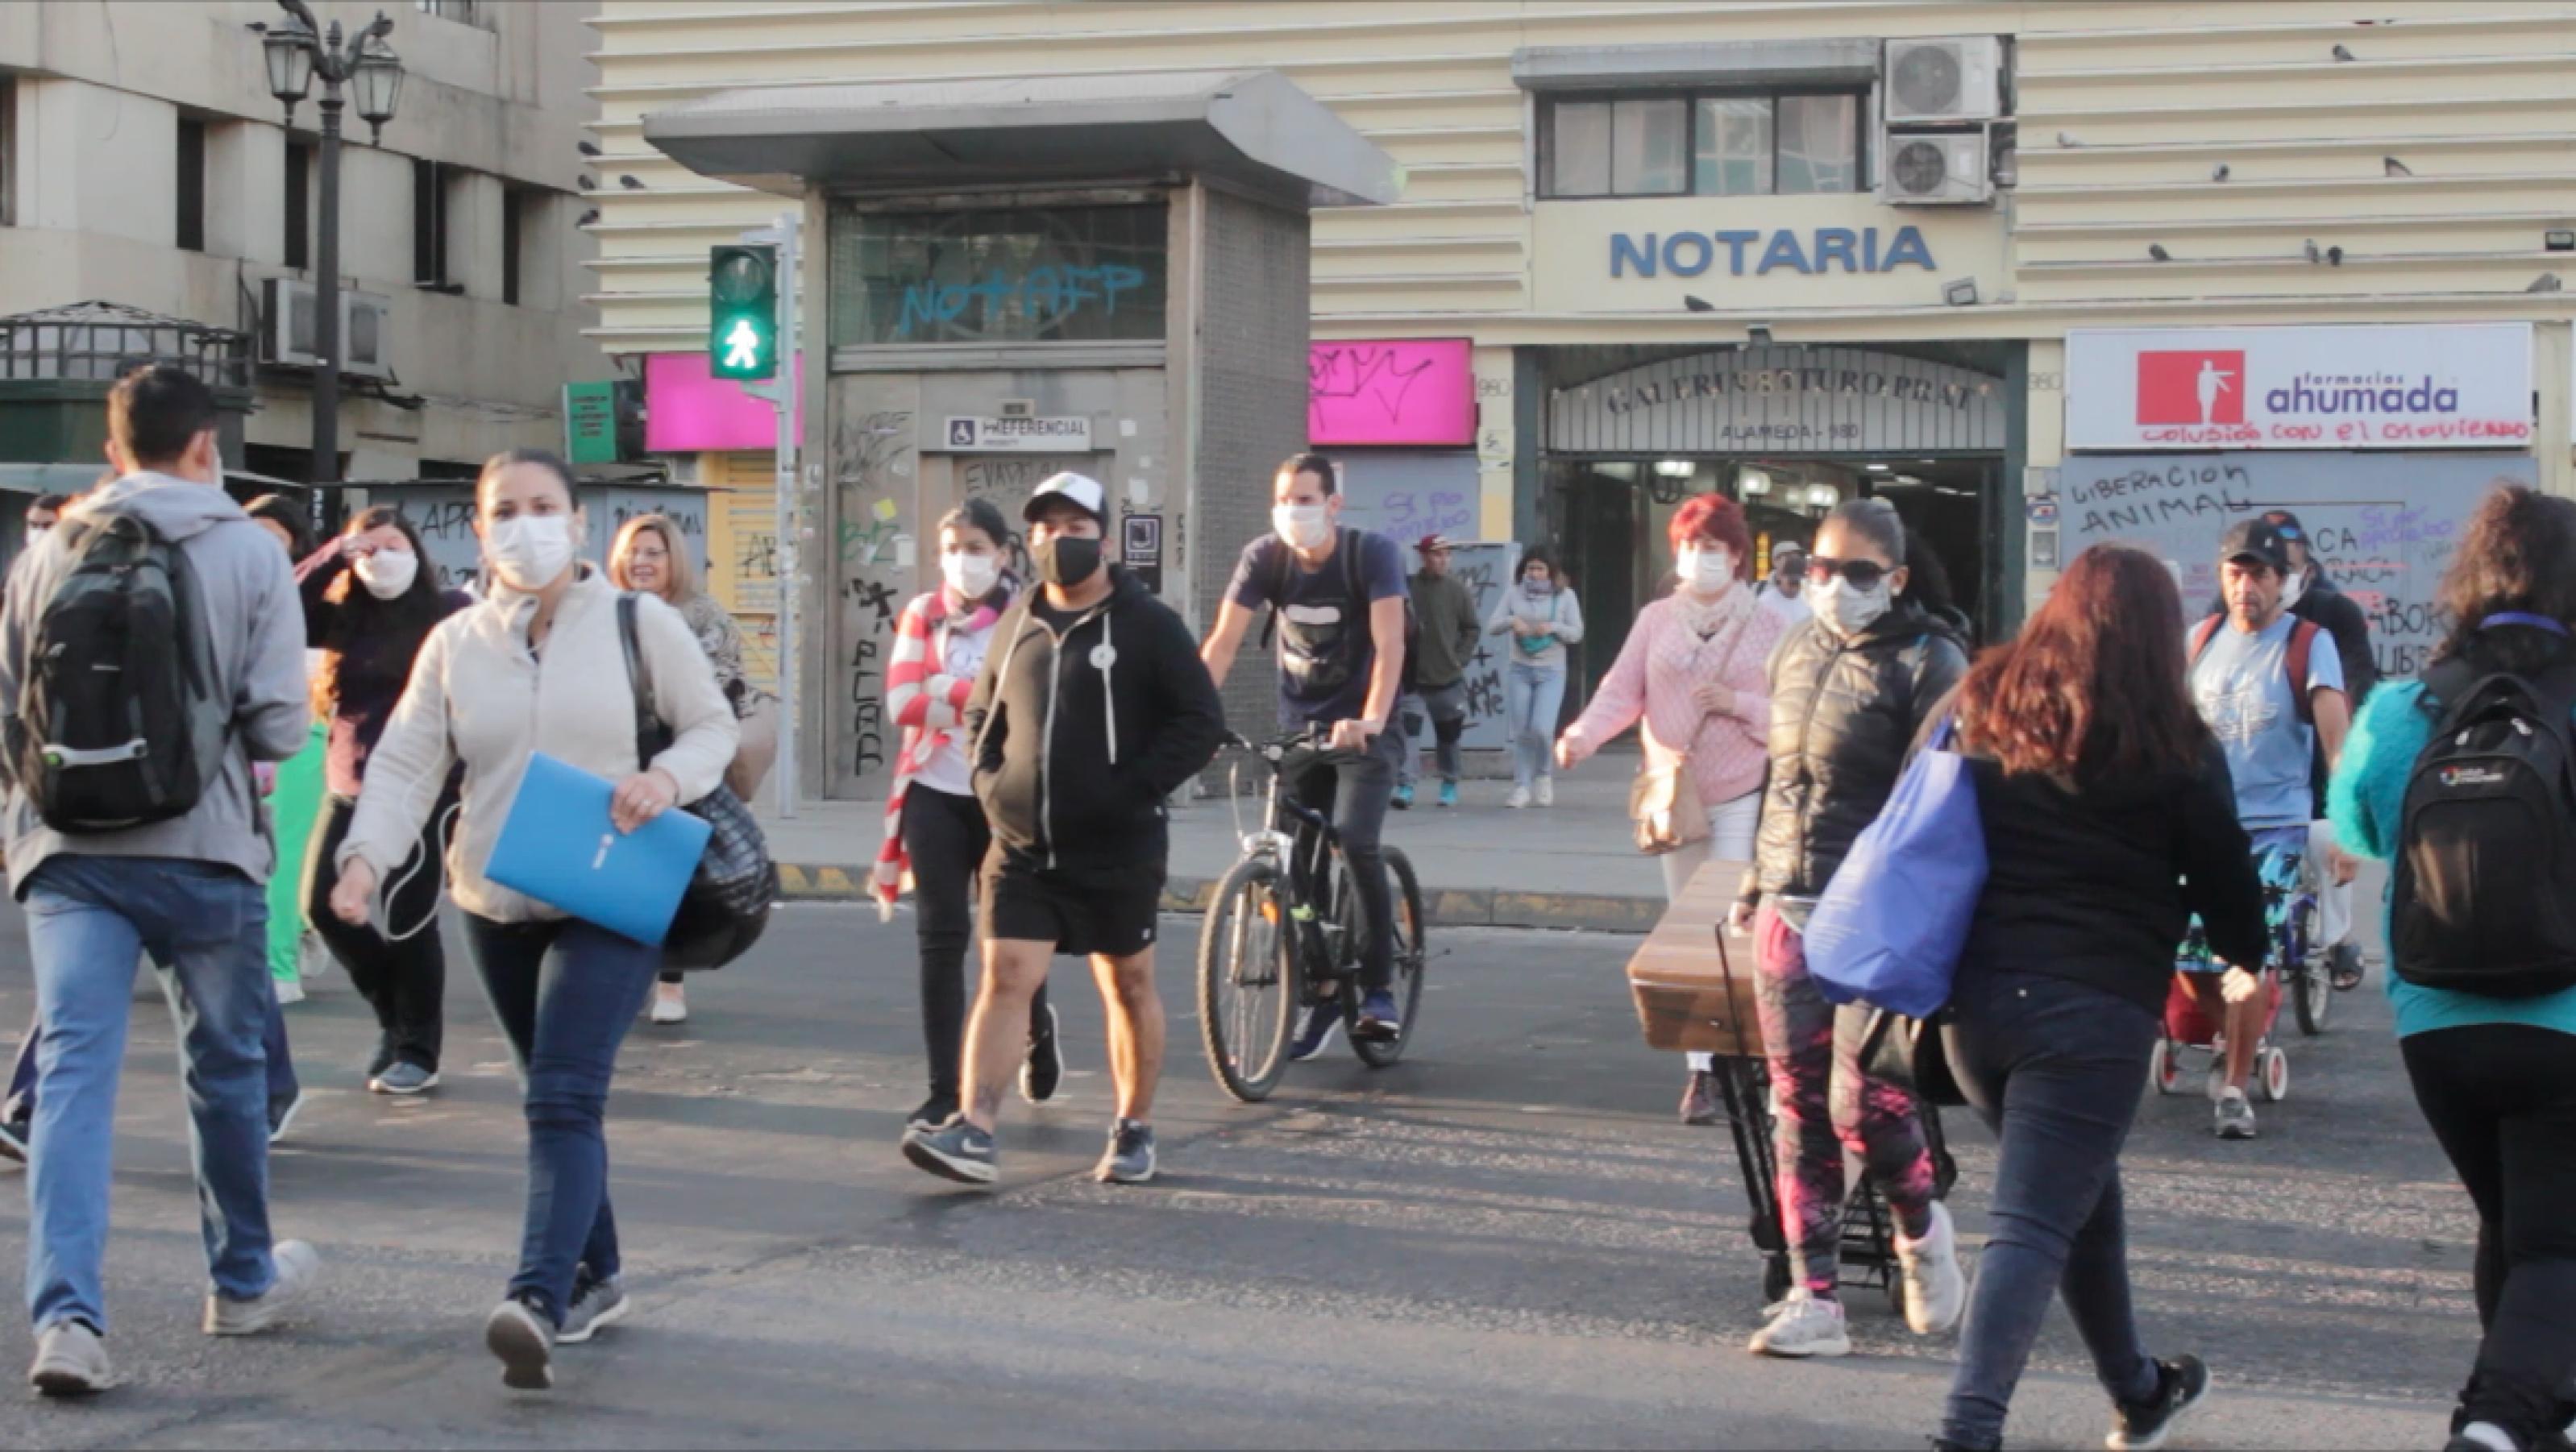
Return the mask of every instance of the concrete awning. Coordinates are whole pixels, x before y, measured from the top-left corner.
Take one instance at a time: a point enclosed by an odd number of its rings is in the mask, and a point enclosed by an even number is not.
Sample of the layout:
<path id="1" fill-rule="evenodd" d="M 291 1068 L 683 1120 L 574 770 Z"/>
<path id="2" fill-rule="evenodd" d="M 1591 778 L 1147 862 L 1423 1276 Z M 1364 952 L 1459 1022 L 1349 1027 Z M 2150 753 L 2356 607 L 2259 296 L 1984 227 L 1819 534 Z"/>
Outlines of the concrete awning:
<path id="1" fill-rule="evenodd" d="M 790 196 L 821 188 L 917 188 L 1000 183 L 1063 187 L 1188 173 L 1234 183 L 1281 204 L 1299 208 L 1390 203 L 1401 193 L 1401 178 L 1393 160 L 1279 72 L 1259 70 L 1107 74 L 979 80 L 755 87 L 729 90 L 646 116 L 645 140 L 701 175 Z"/>

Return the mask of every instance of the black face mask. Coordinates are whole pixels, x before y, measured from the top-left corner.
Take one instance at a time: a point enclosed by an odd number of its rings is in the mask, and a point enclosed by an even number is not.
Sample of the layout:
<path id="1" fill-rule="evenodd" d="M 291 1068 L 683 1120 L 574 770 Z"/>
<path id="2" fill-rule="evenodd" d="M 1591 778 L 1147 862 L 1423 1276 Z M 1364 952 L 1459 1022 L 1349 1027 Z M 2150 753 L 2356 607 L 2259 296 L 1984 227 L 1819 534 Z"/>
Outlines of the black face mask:
<path id="1" fill-rule="evenodd" d="M 1037 575 L 1042 582 L 1062 588 L 1075 588 L 1087 582 L 1102 568 L 1103 543 L 1101 539 L 1058 535 L 1034 547 L 1032 555 Z"/>

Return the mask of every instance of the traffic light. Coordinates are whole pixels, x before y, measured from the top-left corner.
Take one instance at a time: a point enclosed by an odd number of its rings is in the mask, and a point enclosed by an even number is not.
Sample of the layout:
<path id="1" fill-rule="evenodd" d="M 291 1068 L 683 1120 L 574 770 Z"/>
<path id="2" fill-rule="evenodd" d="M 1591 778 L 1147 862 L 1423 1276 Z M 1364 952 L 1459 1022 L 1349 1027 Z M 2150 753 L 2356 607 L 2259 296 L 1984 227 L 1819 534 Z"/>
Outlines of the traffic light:
<path id="1" fill-rule="evenodd" d="M 719 379 L 756 380 L 774 378 L 778 373 L 778 249 L 771 245 L 726 244 L 711 248 L 709 280 L 711 305 L 709 345 L 711 375 Z"/>

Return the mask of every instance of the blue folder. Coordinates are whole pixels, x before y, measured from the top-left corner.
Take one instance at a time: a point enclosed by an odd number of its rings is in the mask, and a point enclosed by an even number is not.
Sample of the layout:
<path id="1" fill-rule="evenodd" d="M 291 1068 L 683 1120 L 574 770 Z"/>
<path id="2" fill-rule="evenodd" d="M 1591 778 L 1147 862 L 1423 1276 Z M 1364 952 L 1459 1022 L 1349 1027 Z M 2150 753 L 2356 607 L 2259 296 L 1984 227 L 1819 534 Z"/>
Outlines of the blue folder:
<path id="1" fill-rule="evenodd" d="M 704 851 L 711 830 L 704 820 L 686 811 L 672 810 L 628 833 L 619 833 L 611 823 L 612 782 L 538 752 L 530 761 L 484 872 L 488 879 L 575 917 L 647 945 L 661 945 Z"/>

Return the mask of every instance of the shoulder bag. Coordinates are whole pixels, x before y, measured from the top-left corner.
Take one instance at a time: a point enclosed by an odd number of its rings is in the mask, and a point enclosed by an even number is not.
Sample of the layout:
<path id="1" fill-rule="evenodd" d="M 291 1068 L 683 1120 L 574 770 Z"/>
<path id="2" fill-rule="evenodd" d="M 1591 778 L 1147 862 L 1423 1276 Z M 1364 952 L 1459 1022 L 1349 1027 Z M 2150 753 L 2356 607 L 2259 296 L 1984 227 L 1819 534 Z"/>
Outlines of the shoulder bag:
<path id="1" fill-rule="evenodd" d="M 752 811 L 730 788 L 720 783 L 705 796 L 680 808 L 706 821 L 711 828 L 708 843 L 665 938 L 665 967 L 679 970 L 709 970 L 724 967 L 750 949 L 761 936 L 780 889 L 780 878 Z M 618 598 L 618 628 L 634 694 L 638 769 L 646 768 L 670 743 L 672 734 L 660 718 L 637 638 L 637 596 L 627 591 Z"/>
<path id="2" fill-rule="evenodd" d="M 1665 855 L 1708 839 L 1710 832 L 1707 803 L 1703 802 L 1691 766 L 1691 753 L 1687 745 L 1671 752 L 1669 761 L 1657 762 L 1658 747 L 1648 722 L 1641 722 L 1639 731 L 1643 760 L 1631 790 L 1629 809 L 1638 851 L 1649 856 Z M 1722 680 L 1742 640 L 1750 618 L 1738 621 L 1716 675 Z"/>

